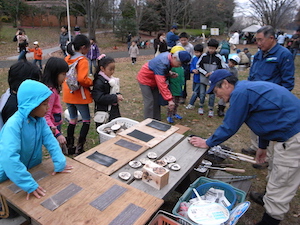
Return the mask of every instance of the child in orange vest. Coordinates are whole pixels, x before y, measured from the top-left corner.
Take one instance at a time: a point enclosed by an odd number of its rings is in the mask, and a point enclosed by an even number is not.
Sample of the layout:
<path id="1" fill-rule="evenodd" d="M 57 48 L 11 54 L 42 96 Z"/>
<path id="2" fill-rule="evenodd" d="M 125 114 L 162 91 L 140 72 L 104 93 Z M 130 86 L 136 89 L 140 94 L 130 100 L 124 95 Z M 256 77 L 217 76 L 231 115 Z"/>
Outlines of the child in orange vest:
<path id="1" fill-rule="evenodd" d="M 34 44 L 34 48 L 29 48 L 30 53 L 31 52 L 34 52 L 34 60 L 33 62 L 36 66 L 37 61 L 41 70 L 42 68 L 42 51 L 40 47 L 39 48 L 39 44 L 38 41 L 36 41 L 32 44 Z"/>

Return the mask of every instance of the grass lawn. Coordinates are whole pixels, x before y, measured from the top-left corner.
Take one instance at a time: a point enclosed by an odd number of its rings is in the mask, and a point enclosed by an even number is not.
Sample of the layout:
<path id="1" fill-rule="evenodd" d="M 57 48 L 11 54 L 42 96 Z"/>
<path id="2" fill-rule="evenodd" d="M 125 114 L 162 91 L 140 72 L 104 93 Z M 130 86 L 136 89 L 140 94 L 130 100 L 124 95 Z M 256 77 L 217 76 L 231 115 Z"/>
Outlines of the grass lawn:
<path id="1" fill-rule="evenodd" d="M 122 116 L 139 121 L 143 121 L 143 109 L 142 98 L 140 90 L 136 80 L 136 74 L 144 63 L 153 56 L 143 56 L 137 58 L 137 64 L 132 65 L 129 58 L 116 59 L 116 70 L 114 75 L 120 78 L 121 84 L 121 91 L 125 99 L 120 105 L 120 109 Z M 191 110 L 185 109 L 185 105 L 179 105 L 178 113 L 183 116 L 182 120 L 175 122 L 191 128 L 187 135 L 194 134 L 204 137 L 209 137 L 222 122 L 222 118 L 216 116 L 212 118 L 208 118 L 207 113 L 201 117 L 197 113 L 199 101 L 197 101 L 195 109 Z M 259 170 L 253 169 L 251 163 L 241 162 L 236 162 L 232 160 L 226 160 L 225 163 L 233 163 L 238 168 L 242 168 L 246 169 L 246 174 L 234 174 L 237 175 L 257 175 L 257 178 L 253 180 L 251 190 L 259 191 L 263 191 L 266 184 L 265 179 L 267 172 L 266 170 Z M 33 34 L 41 34 L 40 39 L 45 41 L 40 41 L 43 47 L 56 45 L 58 41 L 59 29 L 50 28 L 36 28 L 26 29 L 27 34 L 30 40 L 34 41 Z M 224 144 L 234 149 L 235 151 L 240 152 L 241 148 L 248 147 L 250 142 L 249 130 L 244 124 L 238 132 L 227 141 Z M 281 224 L 288 225 L 300 224 L 300 192 L 299 189 L 291 204 L 291 208 L 285 219 Z M 248 211 L 240 220 L 238 224 L 243 225 L 252 225 L 260 219 L 264 210 L 261 206 L 253 203 Z M 102 34 L 99 38 L 98 44 L 104 53 L 110 49 L 116 44 L 126 49 L 126 45 L 115 41 L 111 35 L 107 34 Z M 2 50 L 5 45 L 5 52 L 0 51 L 0 57 L 11 55 L 12 50 L 16 54 L 15 43 L 10 43 L 15 32 L 11 33 L 12 29 L 10 29 L 10 34 L 5 34 L 2 29 L 1 34 L 2 37 L 7 35 L 6 39 L 0 39 L 7 44 L 0 44 Z M 99 144 L 99 138 L 94 123 L 92 123 L 85 148 L 89 149 Z M 296 60 L 295 87 L 293 93 L 300 98 L 300 55 Z M 8 69 L 0 69 L 0 93 L 4 93 L 7 87 L 7 79 Z M 171 211 L 178 199 L 178 193 L 173 193 L 165 206 Z M 243 80 L 247 78 L 249 71 L 239 71 L 239 79 Z M 258 50 L 255 45 L 249 45 L 250 52 L 253 54 Z M 192 81 L 188 81 L 188 97 L 191 96 Z M 166 109 L 162 107 L 162 114 L 163 122 L 166 122 Z M 66 134 L 66 125 L 65 123 L 63 129 Z M 241 44 L 239 48 L 245 48 Z M 93 108 L 93 104 L 91 104 L 91 112 Z M 46 153 L 44 157 L 49 157 Z M 204 109 L 207 111 L 207 107 Z"/>

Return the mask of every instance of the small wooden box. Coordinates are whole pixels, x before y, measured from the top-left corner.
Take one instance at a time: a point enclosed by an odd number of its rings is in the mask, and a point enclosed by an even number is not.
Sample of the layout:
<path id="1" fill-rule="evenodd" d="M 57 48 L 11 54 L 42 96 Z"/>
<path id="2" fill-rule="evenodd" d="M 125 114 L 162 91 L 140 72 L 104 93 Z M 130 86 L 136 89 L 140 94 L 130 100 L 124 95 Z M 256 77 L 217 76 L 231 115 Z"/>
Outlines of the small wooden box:
<path id="1" fill-rule="evenodd" d="M 159 190 L 163 188 L 164 186 L 168 184 L 169 178 L 169 170 L 151 161 L 144 165 L 143 170 L 142 168 L 143 173 L 143 177 L 142 178 L 143 182 L 144 182 L 155 188 Z"/>

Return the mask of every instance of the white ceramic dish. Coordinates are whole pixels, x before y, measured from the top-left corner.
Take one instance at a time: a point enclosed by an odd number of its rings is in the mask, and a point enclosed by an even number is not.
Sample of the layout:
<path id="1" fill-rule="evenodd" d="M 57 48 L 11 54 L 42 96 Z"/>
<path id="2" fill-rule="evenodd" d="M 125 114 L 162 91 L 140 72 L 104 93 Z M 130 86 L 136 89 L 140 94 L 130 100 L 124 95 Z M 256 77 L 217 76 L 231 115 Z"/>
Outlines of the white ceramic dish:
<path id="1" fill-rule="evenodd" d="M 142 179 L 143 173 L 142 171 L 135 171 L 133 176 L 134 176 L 135 179 Z"/>
<path id="2" fill-rule="evenodd" d="M 161 159 L 163 160 L 156 160 L 155 163 L 161 166 L 166 166 L 168 164 L 165 160 Z"/>
<path id="3" fill-rule="evenodd" d="M 157 158 L 157 154 L 154 152 L 149 152 L 147 155 L 148 158 L 152 159 L 156 159 Z"/>
<path id="4" fill-rule="evenodd" d="M 171 156 L 167 156 L 163 158 L 167 163 L 175 163 L 176 161 L 176 157 L 169 155 Z"/>
<path id="5" fill-rule="evenodd" d="M 168 168 L 172 170 L 177 171 L 181 169 L 180 165 L 176 163 L 170 163 L 168 166 Z"/>
<path id="6" fill-rule="evenodd" d="M 129 172 L 120 172 L 118 175 L 121 179 L 126 181 L 130 179 L 131 175 Z"/>
<path id="7" fill-rule="evenodd" d="M 129 162 L 129 166 L 131 166 L 133 168 L 138 168 L 142 166 L 142 163 L 139 161 L 131 161 Z"/>

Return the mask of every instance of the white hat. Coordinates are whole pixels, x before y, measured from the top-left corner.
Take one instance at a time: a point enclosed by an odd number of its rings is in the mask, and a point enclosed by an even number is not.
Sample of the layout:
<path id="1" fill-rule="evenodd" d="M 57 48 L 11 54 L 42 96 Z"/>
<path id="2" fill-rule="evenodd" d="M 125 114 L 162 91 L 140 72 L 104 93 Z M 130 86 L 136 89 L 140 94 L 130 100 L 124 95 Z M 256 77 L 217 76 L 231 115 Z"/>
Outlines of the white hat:
<path id="1" fill-rule="evenodd" d="M 234 61 L 238 64 L 240 63 L 240 57 L 237 55 L 235 55 L 230 58 L 230 59 Z"/>
<path id="2" fill-rule="evenodd" d="M 33 42 L 34 45 L 38 45 L 39 44 L 38 41 Z"/>

